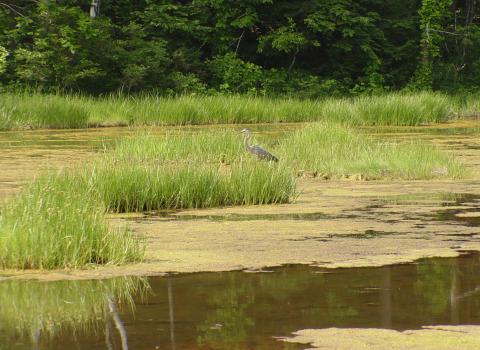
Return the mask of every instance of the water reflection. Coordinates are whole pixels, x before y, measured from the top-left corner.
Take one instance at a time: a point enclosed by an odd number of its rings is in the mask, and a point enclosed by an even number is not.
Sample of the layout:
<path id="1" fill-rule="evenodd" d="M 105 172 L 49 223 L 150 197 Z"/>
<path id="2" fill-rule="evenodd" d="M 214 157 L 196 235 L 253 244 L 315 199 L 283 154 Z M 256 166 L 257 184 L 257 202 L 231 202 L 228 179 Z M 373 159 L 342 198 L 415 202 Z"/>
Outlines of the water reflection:
<path id="1" fill-rule="evenodd" d="M 8 282 L 0 292 L 1 331 L 0 340 L 15 349 L 43 348 L 48 349 L 84 348 L 90 349 L 177 349 L 299 349 L 300 345 L 278 342 L 274 337 L 289 336 L 293 331 L 308 328 L 347 327 L 367 327 L 397 329 L 417 329 L 424 325 L 480 324 L 480 262 L 478 253 L 454 259 L 431 259 L 412 264 L 383 267 L 327 270 L 302 266 L 289 266 L 262 273 L 228 272 L 220 273 L 201 273 L 148 279 L 151 289 L 146 298 L 136 282 L 123 282 L 123 287 L 108 285 L 109 281 L 85 282 L 27 283 L 22 287 L 15 286 L 18 282 Z M 28 343 L 23 337 L 23 346 L 19 344 L 18 334 L 28 330 Z M 136 292 L 134 313 L 129 305 L 129 296 Z"/>
<path id="2" fill-rule="evenodd" d="M 43 349 L 63 338 L 69 333 L 73 339 L 80 339 L 86 336 L 88 337 L 99 329 L 105 328 L 105 348 L 113 349 L 115 335 L 112 331 L 111 323 L 113 323 L 121 339 L 121 350 L 128 350 L 127 339 L 127 333 L 117 310 L 117 305 L 124 309 L 134 307 L 133 295 L 143 295 L 148 288 L 148 284 L 144 278 L 126 277 L 104 280 L 80 281 L 66 281 L 46 282 L 13 280 L 0 282 L 0 344 L 15 344 L 15 348 L 22 348 Z"/>

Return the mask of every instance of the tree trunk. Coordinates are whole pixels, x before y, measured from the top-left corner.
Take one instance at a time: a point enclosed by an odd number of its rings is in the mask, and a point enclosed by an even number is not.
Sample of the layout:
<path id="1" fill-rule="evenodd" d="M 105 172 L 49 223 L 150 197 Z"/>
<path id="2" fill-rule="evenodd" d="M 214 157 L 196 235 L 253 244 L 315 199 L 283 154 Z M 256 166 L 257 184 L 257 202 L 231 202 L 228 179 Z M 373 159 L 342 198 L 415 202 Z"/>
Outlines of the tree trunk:
<path id="1" fill-rule="evenodd" d="M 97 17 L 99 15 L 100 9 L 100 0 L 92 0 L 90 10 L 90 17 L 93 18 Z"/>
<path id="2" fill-rule="evenodd" d="M 475 13 L 475 0 L 466 0 L 465 5 L 466 16 L 465 23 L 466 26 L 470 25 L 473 21 Z"/>

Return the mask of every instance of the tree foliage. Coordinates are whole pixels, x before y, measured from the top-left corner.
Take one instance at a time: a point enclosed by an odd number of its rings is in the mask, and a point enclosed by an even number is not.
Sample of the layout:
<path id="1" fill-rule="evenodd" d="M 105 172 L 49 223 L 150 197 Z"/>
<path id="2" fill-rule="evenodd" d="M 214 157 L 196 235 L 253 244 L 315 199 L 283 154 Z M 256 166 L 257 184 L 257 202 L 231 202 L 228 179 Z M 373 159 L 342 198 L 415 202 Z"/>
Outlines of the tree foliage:
<path id="1" fill-rule="evenodd" d="M 90 16 L 91 0 L 11 0 L 0 4 L 0 72 L 0 83 L 8 88 L 33 88 L 43 91 L 77 91 L 94 94 L 122 91 L 130 92 L 153 91 L 164 94 L 225 92 L 260 94 L 292 94 L 308 97 L 336 94 L 362 94 L 409 88 L 456 90 L 474 90 L 480 81 L 480 11 L 475 0 L 302 0 L 247 0 L 239 2 L 232 0 L 102 0 L 95 17 Z"/>

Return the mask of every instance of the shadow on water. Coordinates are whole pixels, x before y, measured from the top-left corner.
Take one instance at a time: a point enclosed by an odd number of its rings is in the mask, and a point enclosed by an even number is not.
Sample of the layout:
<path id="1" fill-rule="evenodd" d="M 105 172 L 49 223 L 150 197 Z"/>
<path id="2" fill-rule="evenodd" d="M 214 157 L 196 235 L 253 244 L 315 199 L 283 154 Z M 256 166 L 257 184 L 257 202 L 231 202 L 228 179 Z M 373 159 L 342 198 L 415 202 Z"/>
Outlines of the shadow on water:
<path id="1" fill-rule="evenodd" d="M 434 219 L 442 221 L 449 221 L 454 223 L 463 225 L 468 226 L 476 226 L 476 227 L 480 225 L 480 195 L 464 194 L 456 199 L 452 205 L 443 205 L 447 208 L 436 213 Z M 452 209 L 447 206 L 458 206 Z M 465 208 L 457 208 L 463 206 Z"/>
<path id="2" fill-rule="evenodd" d="M 300 265 L 287 266 L 273 269 L 268 273 L 225 272 L 221 273 L 201 273 L 148 278 L 149 292 L 145 295 L 146 287 L 136 279 L 127 280 L 43 282 L 8 281 L 0 283 L 0 341 L 10 349 L 64 349 L 71 348 L 94 349 L 124 349 L 128 344 L 129 349 L 299 349 L 299 345 L 279 343 L 274 337 L 290 335 L 293 331 L 308 328 L 347 327 L 369 327 L 401 330 L 416 329 L 429 325 L 480 324 L 480 254 L 476 253 L 448 259 L 425 259 L 416 263 L 374 268 L 358 268 L 329 270 Z M 128 300 L 136 303 L 133 309 Z"/>
<path id="3" fill-rule="evenodd" d="M 179 211 L 154 211 L 156 212 L 147 213 L 139 218 L 132 218 L 127 220 L 142 222 L 149 221 L 184 221 L 197 220 L 201 219 L 211 221 L 249 221 L 266 220 L 270 221 L 285 220 L 314 221 L 326 219 L 353 218 L 354 216 L 339 215 L 333 216 L 320 212 L 302 213 L 265 214 L 235 214 L 213 215 L 190 215 L 184 214 L 178 215 Z"/>

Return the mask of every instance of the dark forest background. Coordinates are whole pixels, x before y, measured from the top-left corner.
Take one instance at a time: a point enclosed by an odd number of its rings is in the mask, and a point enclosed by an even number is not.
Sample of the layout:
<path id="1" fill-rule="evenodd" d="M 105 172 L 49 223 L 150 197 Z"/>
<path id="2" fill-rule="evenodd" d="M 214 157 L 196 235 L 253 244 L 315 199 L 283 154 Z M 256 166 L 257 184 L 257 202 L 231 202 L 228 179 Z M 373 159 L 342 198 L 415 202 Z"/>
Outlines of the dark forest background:
<path id="1" fill-rule="evenodd" d="M 0 84 L 3 90 L 34 89 L 46 92 L 61 91 L 97 94 L 121 91 L 131 93 L 148 91 L 164 94 L 199 93 L 241 93 L 265 95 L 291 95 L 306 97 L 376 93 L 393 90 L 431 89 L 452 92 L 476 91 L 480 85 L 480 1 L 471 0 L 220 0 L 167 1 L 160 0 L 0 0 Z"/>

